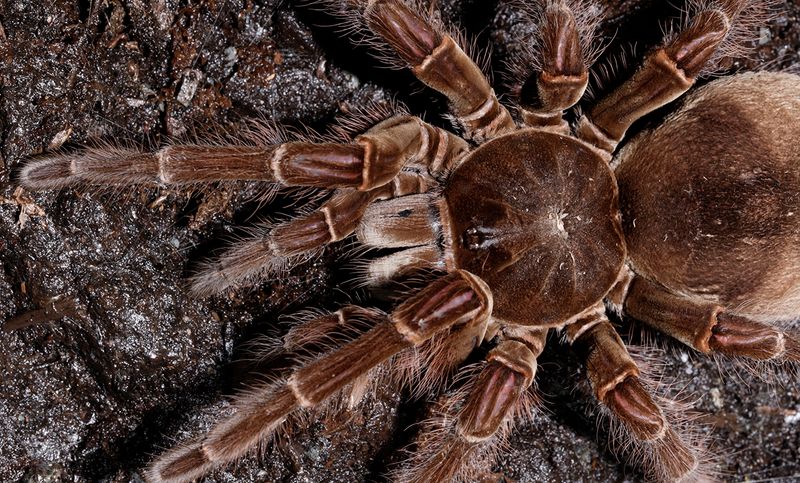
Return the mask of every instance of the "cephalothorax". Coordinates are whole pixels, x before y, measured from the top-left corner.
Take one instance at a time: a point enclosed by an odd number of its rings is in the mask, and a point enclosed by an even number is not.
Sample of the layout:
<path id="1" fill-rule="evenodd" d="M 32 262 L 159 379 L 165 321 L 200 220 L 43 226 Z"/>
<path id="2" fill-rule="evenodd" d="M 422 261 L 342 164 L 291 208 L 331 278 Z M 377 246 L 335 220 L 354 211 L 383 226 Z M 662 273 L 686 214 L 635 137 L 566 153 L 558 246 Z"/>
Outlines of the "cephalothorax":
<path id="1" fill-rule="evenodd" d="M 746 0 L 696 0 L 683 29 L 647 56 L 634 75 L 570 126 L 562 114 L 580 100 L 588 83 L 589 28 L 576 20 L 587 6 L 576 0 L 538 1 L 539 40 L 529 53 L 530 71 L 521 77 L 516 117 L 500 104 L 484 75 L 448 34 L 413 3 L 396 0 L 341 2 L 426 84 L 444 94 L 469 141 L 407 114 L 390 117 L 349 143 L 289 142 L 255 146 L 173 145 L 154 153 L 99 148 L 30 162 L 20 175 L 23 185 L 43 190 L 82 182 L 107 184 L 176 183 L 238 179 L 266 180 L 283 186 L 312 186 L 334 190 L 319 209 L 275 226 L 269 233 L 237 245 L 193 281 L 197 293 L 206 294 L 253 282 L 286 262 L 355 233 L 361 244 L 398 251 L 367 263 L 365 276 L 374 285 L 418 268 L 439 273 L 426 286 L 403 301 L 389 314 L 353 306 L 296 325 L 283 340 L 286 351 L 319 351 L 277 383 L 258 389 L 239 399 L 237 412 L 204 436 L 157 458 L 147 472 L 151 481 L 187 481 L 237 458 L 272 434 L 295 413 L 345 396 L 354 405 L 377 372 L 411 383 L 441 385 L 474 348 L 490 340 L 495 344 L 483 366 L 442 407 L 442 417 L 424 426 L 412 461 L 396 475 L 402 481 L 445 481 L 468 478 L 526 408 L 524 395 L 533 381 L 548 329 L 561 329 L 584 359 L 595 395 L 624 430 L 627 445 L 642 453 L 642 465 L 655 479 L 692 479 L 700 474 L 701 449 L 678 434 L 639 378 L 639 370 L 606 316 L 606 308 L 626 313 L 699 350 L 780 362 L 800 361 L 799 334 L 779 326 L 800 314 L 800 115 L 800 78 L 791 74 L 759 73 L 720 79 L 692 92 L 665 122 L 632 138 L 615 156 L 616 147 L 634 121 L 681 96 L 737 42 L 738 34 L 764 5 Z M 328 350 L 332 333 L 360 333 Z"/>
<path id="2" fill-rule="evenodd" d="M 608 164 L 592 149 L 568 136 L 535 129 L 518 131 L 489 141 L 470 153 L 449 179 L 441 207 L 447 264 L 449 268 L 467 270 L 478 275 L 487 282 L 492 290 L 494 301 L 493 318 L 510 324 L 556 327 L 600 301 L 618 277 L 625 255 L 619 218 L 616 181 Z M 555 296 L 560 304 L 550 303 Z"/>

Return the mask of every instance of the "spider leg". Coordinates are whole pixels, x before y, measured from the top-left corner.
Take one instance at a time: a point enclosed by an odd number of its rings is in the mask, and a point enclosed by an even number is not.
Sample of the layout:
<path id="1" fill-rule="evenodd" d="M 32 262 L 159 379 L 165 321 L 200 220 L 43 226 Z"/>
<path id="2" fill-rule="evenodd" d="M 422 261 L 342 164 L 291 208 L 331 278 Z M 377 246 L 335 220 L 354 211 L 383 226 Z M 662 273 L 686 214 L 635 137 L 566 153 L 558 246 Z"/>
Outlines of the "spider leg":
<path id="1" fill-rule="evenodd" d="M 397 482 L 472 481 L 479 472 L 492 464 L 491 458 L 510 431 L 516 419 L 529 416 L 531 412 L 527 391 L 534 380 L 537 368 L 536 360 L 544 348 L 547 330 L 528 330 L 524 339 L 504 339 L 491 351 L 477 374 L 471 374 L 468 368 L 465 372 L 471 378 L 462 389 L 446 399 L 438 410 L 438 417 L 424 423 L 417 441 L 416 451 L 397 476 Z"/>
<path id="2" fill-rule="evenodd" d="M 525 80 L 521 80 L 520 92 L 521 116 L 526 125 L 534 127 L 550 128 L 565 134 L 569 134 L 569 126 L 563 118 L 563 112 L 577 103 L 583 95 L 588 83 L 588 68 L 586 54 L 592 31 L 581 31 L 572 6 L 567 0 L 546 0 L 538 2 L 541 9 L 537 16 L 541 19 L 536 48 L 526 52 L 525 57 L 535 57 L 539 58 L 519 60 L 538 64 L 538 71 Z M 588 6 L 577 3 L 575 7 L 587 9 Z"/>
<path id="3" fill-rule="evenodd" d="M 204 266 L 192 281 L 193 292 L 202 295 L 211 295 L 236 284 L 250 285 L 267 273 L 280 271 L 325 245 L 342 239 L 357 231 L 359 241 L 366 245 L 386 248 L 426 246 L 415 253 L 398 254 L 377 260 L 376 274 L 392 272 L 390 264 L 407 261 L 412 264 L 423 260 L 438 263 L 442 256 L 434 245 L 436 238 L 433 223 L 430 219 L 430 196 L 413 194 L 426 192 L 432 176 L 441 177 L 460 159 L 461 146 L 448 141 L 447 135 L 438 138 L 437 154 L 432 154 L 420 164 L 410 164 L 388 183 L 366 192 L 353 189 L 339 190 L 318 210 L 278 225 L 266 232 L 239 243 L 219 258 Z M 421 166 L 426 167 L 427 173 L 412 170 Z"/>
<path id="4" fill-rule="evenodd" d="M 272 434 L 285 418 L 300 408 L 311 408 L 319 405 L 375 367 L 402 351 L 420 345 L 435 335 L 454 326 L 478 320 L 485 326 L 491 313 L 492 303 L 491 293 L 483 281 L 466 271 L 456 271 L 439 278 L 401 304 L 389 315 L 357 339 L 295 370 L 282 385 L 254 391 L 239 402 L 236 413 L 219 423 L 207 434 L 191 444 L 174 449 L 156 459 L 148 470 L 148 480 L 155 482 L 183 482 L 197 478 L 217 466 L 235 460 Z"/>
<path id="5" fill-rule="evenodd" d="M 702 74 L 714 61 L 719 54 L 718 49 L 725 41 L 742 11 L 750 3 L 745 0 L 700 1 L 701 8 L 692 17 L 688 25 L 664 45 L 646 57 L 643 63 L 630 79 L 601 100 L 580 119 L 577 129 L 578 136 L 606 153 L 609 158 L 629 127 L 637 120 L 656 109 L 677 99 L 693 85 L 698 75 Z"/>
<path id="6" fill-rule="evenodd" d="M 380 311 L 353 305 L 346 305 L 332 313 L 323 314 L 317 313 L 310 316 L 301 313 L 293 317 L 300 322 L 295 323 L 283 337 L 279 346 L 274 345 L 275 338 L 268 338 L 266 344 L 267 352 L 260 357 L 274 355 L 289 356 L 297 362 L 304 362 L 324 352 L 340 348 L 346 343 L 362 335 L 384 319 L 385 315 Z M 370 388 L 374 379 L 369 373 L 365 373 L 351 382 L 343 391 L 340 400 L 344 405 L 332 405 L 329 409 L 338 410 L 356 407 Z"/>
<path id="7" fill-rule="evenodd" d="M 612 421 L 621 423 L 623 430 L 622 436 L 627 450 L 632 450 L 634 459 L 642 458 L 643 469 L 656 479 L 668 481 L 680 480 L 696 473 L 700 465 L 699 449 L 683 440 L 671 426 L 662 410 L 639 380 L 639 369 L 600 306 L 596 312 L 567 326 L 567 338 L 586 365 L 587 376 L 598 400 L 611 412 Z"/>
<path id="8" fill-rule="evenodd" d="M 217 259 L 205 265 L 192 280 L 192 291 L 203 296 L 219 292 L 234 285 L 251 285 L 267 273 L 280 271 L 329 243 L 341 240 L 354 232 L 372 201 L 427 191 L 429 183 L 441 177 L 455 166 L 467 148 L 466 143 L 460 138 L 448 132 L 431 126 L 414 117 L 406 116 L 392 118 L 379 124 L 365 134 L 356 138 L 357 142 L 369 142 L 379 154 L 371 156 L 379 160 L 390 152 L 393 158 L 403 160 L 396 164 L 404 169 L 390 178 L 371 183 L 376 186 L 367 191 L 352 188 L 339 190 L 316 211 L 282 223 L 237 244 Z M 404 145 L 404 149 L 397 149 L 397 145 Z"/>
<path id="9" fill-rule="evenodd" d="M 338 333 L 347 334 L 352 331 L 359 333 L 365 332 L 366 321 L 373 321 L 382 319 L 382 314 L 376 310 L 353 305 L 345 305 L 333 313 L 319 314 L 298 324 L 292 326 L 282 339 L 283 341 L 281 349 L 286 352 L 296 352 L 312 347 L 318 347 L 328 343 L 332 333 Z"/>
<path id="10" fill-rule="evenodd" d="M 446 34 L 429 20 L 430 16 L 401 0 L 370 0 L 366 5 L 363 15 L 368 28 L 381 37 L 422 82 L 446 96 L 450 102 L 452 110 L 467 132 L 468 137 L 481 141 L 513 130 L 515 125 L 507 109 L 500 104 L 486 77 L 450 35 Z"/>
<path id="11" fill-rule="evenodd" d="M 642 277 L 635 277 L 631 283 L 624 305 L 625 313 L 703 353 L 717 352 L 731 356 L 740 356 L 757 360 L 792 361 L 800 362 L 800 335 L 795 331 L 785 331 L 773 326 L 744 317 L 726 312 L 724 307 L 716 304 L 699 302 L 671 293 L 664 288 Z"/>
<path id="12" fill-rule="evenodd" d="M 191 280 L 193 293 L 203 296 L 214 294 L 236 285 L 251 285 L 267 274 L 281 271 L 294 264 L 299 260 L 312 255 L 326 244 L 341 240 L 353 233 L 361 221 L 370 203 L 374 201 L 426 190 L 427 183 L 424 177 L 412 172 L 402 172 L 389 183 L 367 192 L 350 189 L 338 190 L 316 210 L 266 229 L 264 233 L 257 234 L 236 244 L 218 258 L 204 265 Z"/>
<path id="13" fill-rule="evenodd" d="M 412 116 L 395 116 L 378 124 L 349 144 L 297 142 L 258 146 L 197 145 L 171 145 L 154 152 L 140 152 L 135 150 L 111 147 L 89 148 L 73 153 L 55 155 L 35 160 L 27 164 L 20 173 L 20 183 L 27 188 L 42 190 L 59 188 L 80 183 L 111 185 L 154 184 L 182 184 L 230 180 L 263 180 L 286 186 L 308 186 L 326 188 L 355 188 L 361 191 L 368 191 L 391 181 L 408 162 L 426 165 L 434 176 L 467 148 L 466 142 L 452 134 L 429 125 Z"/>

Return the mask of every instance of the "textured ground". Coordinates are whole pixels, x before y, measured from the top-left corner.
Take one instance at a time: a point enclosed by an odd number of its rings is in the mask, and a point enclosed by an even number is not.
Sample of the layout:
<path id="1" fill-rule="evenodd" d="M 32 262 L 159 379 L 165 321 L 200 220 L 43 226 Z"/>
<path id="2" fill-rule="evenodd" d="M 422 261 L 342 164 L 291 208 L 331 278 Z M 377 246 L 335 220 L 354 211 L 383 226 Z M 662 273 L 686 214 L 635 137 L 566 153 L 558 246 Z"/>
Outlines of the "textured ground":
<path id="1" fill-rule="evenodd" d="M 26 157 L 64 144 L 65 150 L 90 139 L 123 139 L 146 145 L 218 126 L 232 127 L 251 115 L 323 128 L 336 113 L 369 101 L 400 100 L 435 123 L 444 106 L 440 98 L 418 87 L 410 75 L 378 69 L 365 50 L 341 41 L 330 17 L 277 0 L 188 2 L 173 0 L 52 0 L 48 2 L 0 1 L 0 290 L 0 318 L 19 328 L 0 332 L 0 481 L 138 481 L 149 455 L 209 424 L 235 386 L 251 377 L 237 360 L 241 345 L 274 325 L 277 316 L 303 307 L 335 307 L 348 273 L 341 269 L 341 250 L 331 249 L 320 258 L 296 269 L 284 280 L 226 296 L 197 301 L 187 296 L 182 280 L 196 261 L 204 258 L 262 210 L 252 201 L 257 185 L 228 185 L 204 190 L 128 189 L 99 193 L 90 189 L 31 194 L 15 188 L 13 175 Z M 786 375 L 776 389 L 748 376 L 734 377 L 728 369 L 669 344 L 665 371 L 686 385 L 685 392 L 699 397 L 699 407 L 717 440 L 726 480 L 787 481 L 800 479 L 800 386 Z M 313 426 L 258 460 L 250 458 L 233 470 L 217 472 L 207 481 L 378 481 L 412 433 L 406 429 L 423 409 L 400 394 L 385 391 L 353 415 Z M 539 382 L 546 412 L 519 429 L 499 467 L 487 470 L 485 481 L 617 481 L 640 479 L 636 471 L 621 465 L 597 441 L 591 399 L 571 386 L 581 378 L 580 367 L 568 350 L 549 350 L 543 358 Z M 507 43 L 519 40 L 526 27 L 503 2 L 441 0 L 442 11 L 495 51 L 494 65 L 500 73 Z M 756 60 L 733 62 L 731 68 L 800 67 L 800 4 L 788 1 L 785 12 L 760 31 Z M 612 52 L 635 38 L 645 47 L 659 38 L 657 15 L 676 15 L 676 10 L 655 0 L 615 1 L 603 28 Z M 269 210 L 291 212 L 288 202 L 281 199 Z"/>

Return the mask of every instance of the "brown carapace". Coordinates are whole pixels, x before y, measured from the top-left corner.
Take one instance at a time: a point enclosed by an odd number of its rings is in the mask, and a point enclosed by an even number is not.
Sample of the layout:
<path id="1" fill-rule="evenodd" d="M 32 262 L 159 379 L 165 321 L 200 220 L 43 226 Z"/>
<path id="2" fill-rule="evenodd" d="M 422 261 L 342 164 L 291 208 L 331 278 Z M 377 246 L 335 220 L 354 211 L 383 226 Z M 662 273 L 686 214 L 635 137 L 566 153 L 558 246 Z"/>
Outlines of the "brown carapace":
<path id="1" fill-rule="evenodd" d="M 719 79 L 688 93 L 673 113 L 616 148 L 633 122 L 684 95 L 699 76 L 715 70 L 721 57 L 741 46 L 743 35 L 761 19 L 765 2 L 740 0 L 693 0 L 682 28 L 646 56 L 636 73 L 569 125 L 562 114 L 580 100 L 587 86 L 592 43 L 587 0 L 540 0 L 531 8 L 539 24 L 539 37 L 520 64 L 515 114 L 499 102 L 484 74 L 434 17 L 415 2 L 398 0 L 343 0 L 324 4 L 353 14 L 351 18 L 423 82 L 446 96 L 464 138 L 403 113 L 387 118 L 348 143 L 298 141 L 251 145 L 171 145 L 152 153 L 103 147 L 31 161 L 21 173 L 22 186 L 42 190 L 77 184 L 191 183 L 224 180 L 265 180 L 281 186 L 307 186 L 330 189 L 330 197 L 315 210 L 274 226 L 267 234 L 239 243 L 194 279 L 194 290 L 204 295 L 252 283 L 327 244 L 353 235 L 366 246 L 397 249 L 394 253 L 365 262 L 365 278 L 374 285 L 416 270 L 438 273 L 425 287 L 403 299 L 390 314 L 349 305 L 333 314 L 313 317 L 292 329 L 282 342 L 286 352 L 319 350 L 277 382 L 239 397 L 236 412 L 205 434 L 156 458 L 146 473 L 151 482 L 189 481 L 236 459 L 269 438 L 298 413 L 339 401 L 354 406 L 377 373 L 429 393 L 441 387 L 478 345 L 493 344 L 483 365 L 462 370 L 461 385 L 438 406 L 439 417 L 423 425 L 412 458 L 393 476 L 400 481 L 466 481 L 487 465 L 516 419 L 530 416 L 530 392 L 548 330 L 560 330 L 584 361 L 592 389 L 650 478 L 662 480 L 694 480 L 702 476 L 702 448 L 675 426 L 640 379 L 639 369 L 607 317 L 607 309 L 626 314 L 704 353 L 716 353 L 791 364 L 800 360 L 800 337 L 788 325 L 800 310 L 800 76 L 778 73 L 750 73 Z"/>

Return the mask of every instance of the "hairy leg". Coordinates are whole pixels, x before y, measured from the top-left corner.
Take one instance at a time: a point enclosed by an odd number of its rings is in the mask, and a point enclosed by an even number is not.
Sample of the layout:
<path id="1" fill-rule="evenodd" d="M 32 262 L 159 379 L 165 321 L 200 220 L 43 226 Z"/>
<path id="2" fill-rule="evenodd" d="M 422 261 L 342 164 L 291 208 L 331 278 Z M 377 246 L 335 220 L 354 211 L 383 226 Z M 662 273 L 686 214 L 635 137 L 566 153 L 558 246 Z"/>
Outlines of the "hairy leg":
<path id="1" fill-rule="evenodd" d="M 504 339 L 488 355 L 479 372 L 470 374 L 470 369 L 464 370 L 470 379 L 461 390 L 450 396 L 439 406 L 437 417 L 424 423 L 416 445 L 415 453 L 396 476 L 399 482 L 442 481 L 472 481 L 478 472 L 490 466 L 495 453 L 511 430 L 515 419 L 529 417 L 532 411 L 527 391 L 533 382 L 537 368 L 536 359 L 544 348 L 547 329 L 526 329 L 525 339 Z"/>
<path id="2" fill-rule="evenodd" d="M 485 326 L 491 312 L 492 300 L 488 287 L 479 278 L 465 271 L 456 271 L 438 279 L 401 304 L 389 315 L 360 337 L 337 350 L 328 353 L 294 371 L 283 384 L 252 392 L 238 403 L 236 413 L 216 426 L 206 435 L 188 445 L 176 448 L 157 458 L 148 469 L 148 480 L 155 482 L 185 482 L 198 478 L 215 467 L 239 458 L 264 439 L 269 437 L 288 415 L 301 408 L 309 408 L 319 405 L 378 365 L 404 350 L 420 345 L 435 335 L 457 325 L 480 321 Z"/>
<path id="3" fill-rule="evenodd" d="M 609 412 L 613 422 L 620 424 L 623 429 L 621 433 L 623 447 L 628 449 L 636 459 L 640 458 L 645 471 L 652 477 L 661 480 L 672 481 L 684 478 L 692 482 L 692 475 L 698 475 L 701 449 L 686 441 L 672 428 L 663 411 L 639 380 L 639 369 L 630 356 L 614 328 L 608 320 L 601 305 L 595 313 L 567 326 L 567 337 L 580 357 L 585 361 L 588 378 L 597 398 Z"/>
<path id="4" fill-rule="evenodd" d="M 413 172 L 401 172 L 392 182 L 367 192 L 350 189 L 338 190 L 316 210 L 270 227 L 263 227 L 257 230 L 264 231 L 237 243 L 218 258 L 205 264 L 191 280 L 193 292 L 204 297 L 238 285 L 253 285 L 266 275 L 280 272 L 316 253 L 327 244 L 341 240 L 352 234 L 360 224 L 365 212 L 373 201 L 395 197 L 405 198 L 407 194 L 428 190 L 428 181 L 425 177 Z"/>
<path id="5" fill-rule="evenodd" d="M 757 360 L 790 361 L 800 362 L 800 335 L 795 331 L 788 331 L 740 316 L 726 312 L 724 307 L 711 303 L 703 303 L 674 294 L 657 284 L 641 277 L 635 277 L 631 283 L 624 304 L 625 313 L 703 353 L 717 352 L 731 356 L 740 356 Z"/>
<path id="6" fill-rule="evenodd" d="M 588 68 L 591 61 L 592 36 L 599 18 L 599 7 L 589 2 L 565 0 L 540 0 L 534 3 L 532 15 L 538 22 L 537 37 L 533 45 L 527 46 L 514 62 L 517 80 L 515 89 L 518 93 L 523 121 L 530 126 L 552 129 L 565 134 L 569 134 L 569 127 L 563 117 L 563 111 L 575 105 L 583 95 L 588 83 Z"/>
<path id="7" fill-rule="evenodd" d="M 266 336 L 259 340 L 254 341 L 252 351 L 255 361 L 272 365 L 273 361 L 278 361 L 279 366 L 301 365 L 313 360 L 326 352 L 334 351 L 363 335 L 385 319 L 385 314 L 379 310 L 352 305 L 347 305 L 331 313 L 322 313 L 315 311 L 305 311 L 294 314 L 288 319 L 291 323 L 291 327 L 283 337 Z M 342 389 L 341 397 L 328 399 L 330 404 L 324 404 L 317 408 L 322 413 L 329 411 L 335 412 L 356 407 L 371 389 L 375 380 L 372 373 L 366 373 L 352 381 L 348 386 Z M 380 383 L 385 383 L 383 378 Z"/>
<path id="8" fill-rule="evenodd" d="M 609 158 L 629 127 L 637 120 L 656 109 L 677 99 L 691 87 L 699 75 L 714 68 L 715 61 L 724 50 L 725 41 L 740 41 L 729 35 L 737 22 L 748 23 L 740 15 L 753 14 L 745 9 L 752 6 L 751 10 L 757 10 L 762 1 L 732 0 L 706 0 L 698 2 L 700 8 L 692 15 L 684 29 L 658 49 L 646 57 L 643 63 L 630 79 L 596 104 L 579 122 L 577 135 L 604 152 Z"/>
<path id="9" fill-rule="evenodd" d="M 422 82 L 446 96 L 450 102 L 451 109 L 466 131 L 468 137 L 479 141 L 491 138 L 513 130 L 515 126 L 508 111 L 499 102 L 487 79 L 476 64 L 442 28 L 430 20 L 431 16 L 420 11 L 409 2 L 398 0 L 369 0 L 355 3 L 363 5 L 363 15 L 367 27 L 382 39 Z"/>
<path id="10" fill-rule="evenodd" d="M 89 148 L 74 153 L 54 155 L 31 161 L 20 172 L 20 184 L 31 189 L 54 189 L 82 183 L 109 185 L 157 184 L 182 184 L 231 180 L 262 180 L 286 186 L 308 186 L 326 188 L 354 188 L 365 192 L 387 184 L 409 163 L 427 167 L 432 175 L 438 176 L 467 150 L 467 144 L 461 139 L 411 116 L 395 116 L 378 124 L 349 144 L 296 142 L 256 146 L 208 145 L 172 145 L 150 153 L 113 147 Z"/>

